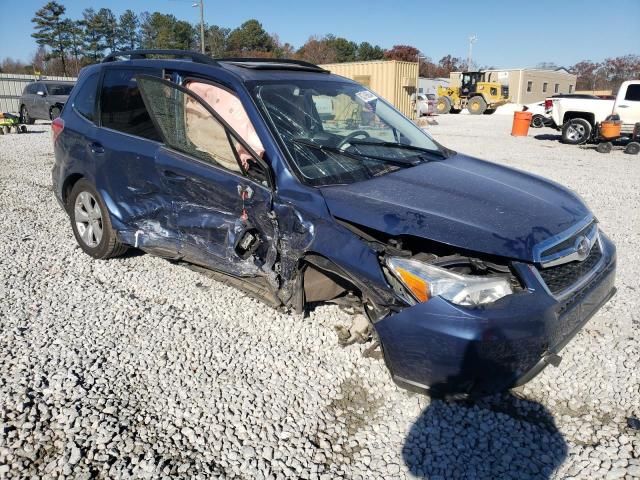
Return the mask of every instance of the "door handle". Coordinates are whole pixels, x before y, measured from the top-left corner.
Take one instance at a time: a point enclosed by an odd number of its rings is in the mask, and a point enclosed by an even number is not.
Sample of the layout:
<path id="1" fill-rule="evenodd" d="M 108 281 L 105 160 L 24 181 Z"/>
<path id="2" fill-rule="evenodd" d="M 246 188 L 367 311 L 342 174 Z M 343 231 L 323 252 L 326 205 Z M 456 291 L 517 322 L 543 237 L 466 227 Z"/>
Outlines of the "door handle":
<path id="1" fill-rule="evenodd" d="M 617 108 L 628 108 L 629 106 L 630 105 L 622 104 L 617 106 L 619 107 Z"/>
<path id="2" fill-rule="evenodd" d="M 173 171 L 169 170 L 163 170 L 163 175 L 168 179 L 172 181 L 182 181 L 186 180 L 186 177 L 179 174 Z"/>
<path id="3" fill-rule="evenodd" d="M 96 142 L 92 142 L 89 146 L 92 153 L 97 154 L 103 154 L 104 152 L 104 148 L 100 143 Z"/>

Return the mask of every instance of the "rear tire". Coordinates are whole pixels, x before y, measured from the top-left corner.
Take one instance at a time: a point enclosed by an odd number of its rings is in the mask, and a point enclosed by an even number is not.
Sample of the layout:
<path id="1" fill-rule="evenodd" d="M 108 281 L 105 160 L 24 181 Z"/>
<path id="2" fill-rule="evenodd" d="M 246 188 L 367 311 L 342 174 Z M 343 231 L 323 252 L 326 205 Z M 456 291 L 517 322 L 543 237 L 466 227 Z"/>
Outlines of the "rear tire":
<path id="1" fill-rule="evenodd" d="M 60 116 L 61 112 L 61 109 L 57 106 L 53 106 L 50 110 L 50 118 L 52 121 Z"/>
<path id="2" fill-rule="evenodd" d="M 67 209 L 76 241 L 85 253 L 96 259 L 105 259 L 115 257 L 124 254 L 128 248 L 117 239 L 116 233 L 112 228 L 109 212 L 102 198 L 93 185 L 85 179 L 81 179 L 74 185 L 67 202 Z"/>
<path id="3" fill-rule="evenodd" d="M 468 101 L 467 105 L 467 109 L 471 115 L 480 115 L 484 113 L 487 109 L 487 105 L 484 99 L 479 96 L 475 96 Z"/>
<path id="4" fill-rule="evenodd" d="M 561 138 L 563 143 L 574 145 L 581 145 L 586 143 L 590 139 L 592 130 L 592 125 L 586 120 L 582 118 L 574 118 L 565 123 L 562 128 L 562 134 Z"/>
<path id="5" fill-rule="evenodd" d="M 490 115 L 495 113 L 496 109 L 488 109 L 490 108 L 486 109 L 484 113 L 487 115 Z"/>
<path id="6" fill-rule="evenodd" d="M 543 115 L 539 114 L 535 114 L 532 118 L 530 126 L 533 128 L 541 128 L 545 126 L 545 118 Z"/>
<path id="7" fill-rule="evenodd" d="M 451 102 L 449 98 L 447 97 L 439 97 L 437 101 L 436 108 L 437 113 L 440 114 L 447 114 L 452 110 L 451 106 Z"/>
<path id="8" fill-rule="evenodd" d="M 24 104 L 21 108 L 20 113 L 20 123 L 32 125 L 35 123 L 35 119 L 31 118 L 25 105 Z"/>

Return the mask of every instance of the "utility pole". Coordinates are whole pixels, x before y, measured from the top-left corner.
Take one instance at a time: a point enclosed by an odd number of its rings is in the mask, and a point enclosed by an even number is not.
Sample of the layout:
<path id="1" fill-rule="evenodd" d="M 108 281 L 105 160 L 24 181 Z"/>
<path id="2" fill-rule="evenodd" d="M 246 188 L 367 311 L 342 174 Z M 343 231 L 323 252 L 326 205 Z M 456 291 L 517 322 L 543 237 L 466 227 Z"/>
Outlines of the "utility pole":
<path id="1" fill-rule="evenodd" d="M 471 71 L 472 57 L 472 49 L 473 45 L 477 40 L 477 36 L 475 35 L 471 35 L 468 37 L 469 45 L 467 61 L 467 71 Z"/>
<path id="2" fill-rule="evenodd" d="M 204 0 L 199 0 L 199 2 L 192 5 L 192 7 L 196 7 L 199 6 L 200 10 L 200 31 L 201 49 L 201 53 L 205 54 L 205 47 L 204 24 Z"/>
<path id="3" fill-rule="evenodd" d="M 418 52 L 417 55 L 417 62 L 418 66 L 416 78 L 415 99 L 415 104 L 416 120 L 420 118 L 419 108 L 418 95 L 419 90 L 420 68 L 420 61 L 421 59 L 425 59 L 427 57 L 422 56 L 420 52 Z"/>

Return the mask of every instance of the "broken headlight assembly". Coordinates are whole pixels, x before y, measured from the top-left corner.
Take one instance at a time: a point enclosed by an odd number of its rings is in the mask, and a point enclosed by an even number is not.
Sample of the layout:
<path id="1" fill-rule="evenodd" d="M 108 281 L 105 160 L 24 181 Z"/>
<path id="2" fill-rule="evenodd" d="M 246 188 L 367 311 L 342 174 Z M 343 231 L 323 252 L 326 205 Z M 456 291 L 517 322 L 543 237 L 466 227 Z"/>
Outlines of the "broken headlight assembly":
<path id="1" fill-rule="evenodd" d="M 513 292 L 512 285 L 508 277 L 497 275 L 468 275 L 459 273 L 414 259 L 398 257 L 386 257 L 385 262 L 388 269 L 403 287 L 411 294 L 413 302 L 425 302 L 434 297 L 439 296 L 457 305 L 473 307 L 489 304 Z"/>

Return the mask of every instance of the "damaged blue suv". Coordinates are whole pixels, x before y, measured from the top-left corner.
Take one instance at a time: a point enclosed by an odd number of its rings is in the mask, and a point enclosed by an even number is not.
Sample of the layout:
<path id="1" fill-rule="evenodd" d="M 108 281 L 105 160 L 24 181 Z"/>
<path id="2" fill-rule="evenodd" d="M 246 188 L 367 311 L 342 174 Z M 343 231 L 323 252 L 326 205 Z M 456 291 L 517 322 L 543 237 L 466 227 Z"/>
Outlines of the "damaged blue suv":
<path id="1" fill-rule="evenodd" d="M 379 349 L 395 382 L 406 388 L 434 394 L 479 395 L 505 390 L 530 380 L 548 364 L 560 362 L 560 350 L 615 292 L 615 246 L 599 229 L 597 220 L 577 195 L 556 183 L 516 170 L 459 154 L 442 146 L 369 89 L 306 62 L 275 59 L 213 59 L 193 52 L 139 50 L 112 54 L 101 63 L 84 69 L 60 117 L 52 123 L 56 161 L 52 172 L 55 196 L 68 214 L 77 242 L 88 255 L 100 259 L 118 256 L 131 247 L 203 270 L 272 305 L 302 313 L 320 302 L 334 302 L 353 313 L 352 327 L 337 332 L 341 343 L 370 342 L 367 353 Z"/>

